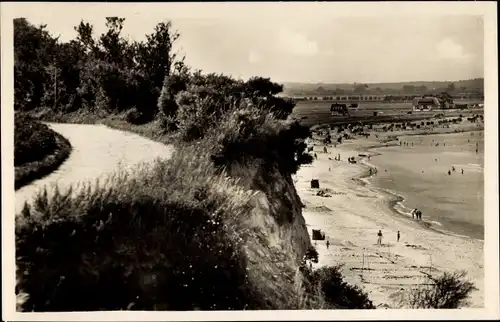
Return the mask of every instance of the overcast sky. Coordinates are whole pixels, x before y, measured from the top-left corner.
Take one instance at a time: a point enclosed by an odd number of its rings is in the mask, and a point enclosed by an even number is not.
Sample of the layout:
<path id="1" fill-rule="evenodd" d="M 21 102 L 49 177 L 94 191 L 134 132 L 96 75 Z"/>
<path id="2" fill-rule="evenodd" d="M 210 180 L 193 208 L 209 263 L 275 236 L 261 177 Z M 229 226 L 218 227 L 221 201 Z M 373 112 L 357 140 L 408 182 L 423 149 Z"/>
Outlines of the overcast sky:
<path id="1" fill-rule="evenodd" d="M 144 34 L 151 33 L 157 22 L 171 20 L 181 35 L 177 48 L 186 54 L 186 60 L 189 65 L 207 72 L 219 72 L 245 78 L 255 75 L 270 77 L 275 81 L 318 82 L 387 82 L 433 80 L 456 80 L 483 77 L 484 69 L 483 21 L 480 15 L 432 15 L 420 13 L 413 14 L 408 10 L 400 14 L 394 12 L 390 15 L 369 15 L 371 7 L 364 5 L 364 15 L 341 15 L 335 9 L 335 2 L 325 6 L 313 5 L 269 7 L 259 3 L 249 7 L 231 6 L 232 10 L 221 10 L 207 4 L 200 6 L 192 5 L 181 14 L 180 7 L 157 7 L 153 4 L 146 6 L 139 4 L 120 4 L 129 10 L 124 11 L 117 7 L 104 7 L 98 4 L 82 6 L 52 7 L 45 3 L 28 7 L 18 13 L 34 24 L 46 23 L 49 31 L 65 40 L 74 38 L 76 34 L 72 28 L 82 19 L 93 24 L 97 34 L 105 30 L 105 17 L 113 15 L 126 18 L 123 33 L 134 39 L 144 39 Z"/>

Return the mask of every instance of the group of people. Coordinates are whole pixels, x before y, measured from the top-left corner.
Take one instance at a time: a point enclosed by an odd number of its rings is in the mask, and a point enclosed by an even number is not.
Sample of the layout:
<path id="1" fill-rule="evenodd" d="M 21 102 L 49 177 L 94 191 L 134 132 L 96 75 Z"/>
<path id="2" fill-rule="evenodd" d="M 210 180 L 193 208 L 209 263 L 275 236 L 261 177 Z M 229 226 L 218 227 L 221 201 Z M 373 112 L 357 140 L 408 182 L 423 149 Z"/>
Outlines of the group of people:
<path id="1" fill-rule="evenodd" d="M 382 239 L 383 235 L 381 230 L 379 230 L 379 232 L 377 234 L 378 238 L 377 239 L 377 245 L 382 245 Z M 400 238 L 400 232 L 398 229 L 397 234 L 397 242 L 399 242 Z"/>
<path id="2" fill-rule="evenodd" d="M 451 175 L 451 173 L 456 171 L 455 167 L 453 165 L 451 170 L 448 170 L 448 175 Z M 461 173 L 463 176 L 464 172 L 463 167 L 461 170 Z"/>
<path id="3" fill-rule="evenodd" d="M 422 219 L 422 212 L 416 208 L 412 210 L 411 215 L 412 213 L 412 217 L 413 219 L 417 218 L 415 219 L 420 220 Z"/>

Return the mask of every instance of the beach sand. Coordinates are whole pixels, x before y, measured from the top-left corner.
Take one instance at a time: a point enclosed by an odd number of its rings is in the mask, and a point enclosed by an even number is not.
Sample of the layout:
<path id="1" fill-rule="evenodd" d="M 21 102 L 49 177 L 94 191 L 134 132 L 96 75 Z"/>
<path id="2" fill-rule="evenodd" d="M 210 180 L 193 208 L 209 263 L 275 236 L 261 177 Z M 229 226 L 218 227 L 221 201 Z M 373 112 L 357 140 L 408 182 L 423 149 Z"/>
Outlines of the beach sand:
<path id="1" fill-rule="evenodd" d="M 294 178 L 297 190 L 305 206 L 303 212 L 310 234 L 313 229 L 322 229 L 330 243 L 330 248 L 326 248 L 326 241 L 317 241 L 316 247 L 319 253 L 319 262 L 315 267 L 344 264 L 343 271 L 346 281 L 363 289 L 377 307 L 396 308 L 400 305 L 400 296 L 423 282 L 427 274 L 437 275 L 445 271 L 466 270 L 468 278 L 473 281 L 478 289 L 471 294 L 469 307 L 480 308 L 484 306 L 484 257 L 482 240 L 442 233 L 427 228 L 424 223 L 409 219 L 397 214 L 392 207 L 396 198 L 370 184 L 366 184 L 358 178 L 368 175 L 368 168 L 358 156 L 356 165 L 348 163 L 347 158 L 364 152 L 366 147 L 372 147 L 377 144 L 372 135 L 372 138 L 348 140 L 336 147 L 328 147 L 328 153 L 323 153 L 323 145 L 317 142 L 313 149 L 318 157 L 311 165 L 303 165 Z M 327 188 L 331 197 L 316 196 L 317 189 L 310 189 L 310 179 L 319 179 L 321 189 Z M 383 236 L 382 245 L 377 245 L 377 230 L 382 230 Z M 334 157 L 340 153 L 342 161 L 334 161 Z M 398 230 L 402 236 L 397 243 Z"/>

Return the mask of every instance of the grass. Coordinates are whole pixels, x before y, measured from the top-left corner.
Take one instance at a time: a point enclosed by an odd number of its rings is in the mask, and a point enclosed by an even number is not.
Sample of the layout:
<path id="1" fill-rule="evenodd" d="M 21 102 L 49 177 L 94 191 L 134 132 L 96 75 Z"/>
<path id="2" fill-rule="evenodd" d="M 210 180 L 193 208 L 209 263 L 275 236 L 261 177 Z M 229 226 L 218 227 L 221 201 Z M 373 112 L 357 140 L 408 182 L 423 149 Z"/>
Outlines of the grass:
<path id="1" fill-rule="evenodd" d="M 15 186 L 16 190 L 27 184 L 52 172 L 66 160 L 71 152 L 71 143 L 65 138 L 51 129 L 46 125 L 32 119 L 25 115 L 15 114 L 14 141 Z"/>
<path id="2" fill-rule="evenodd" d="M 253 192 L 241 188 L 234 181 L 223 174 L 217 174 L 208 160 L 199 160 L 192 149 L 176 153 L 170 162 L 159 162 L 142 168 L 131 174 L 125 172 L 116 174 L 100 185 L 73 192 L 47 194 L 41 193 L 31 206 L 26 206 L 16 221 L 16 248 L 19 288 L 29 296 L 21 308 L 26 311 L 116 310 L 130 308 L 138 310 L 243 309 L 260 307 L 247 276 L 245 255 L 241 247 L 241 234 L 245 231 L 238 226 L 239 220 L 248 210 L 247 203 Z"/>
<path id="3" fill-rule="evenodd" d="M 335 303 L 325 303 L 320 286 L 306 287 L 309 282 L 303 274 L 298 272 L 300 261 L 310 245 L 306 227 L 297 223 L 300 215 L 300 201 L 290 178 L 297 165 L 285 158 L 294 148 L 288 145 L 285 150 L 275 149 L 276 145 L 289 141 L 294 130 L 292 123 L 282 122 L 250 112 L 231 116 L 221 122 L 221 127 L 202 140 L 188 145 L 179 146 L 171 159 L 143 165 L 132 172 L 119 172 L 100 182 L 62 193 L 56 190 L 43 192 L 16 217 L 16 245 L 18 289 L 28 295 L 19 308 L 23 311 L 163 310 L 299 309 L 335 308 Z M 151 135 L 154 124 L 125 126 L 143 131 L 149 127 Z M 246 127 L 237 122 L 242 116 L 252 119 Z M 217 163 L 218 157 L 230 163 Z M 258 145 L 270 150 L 257 150 Z M 226 149 L 230 145 L 238 152 Z M 114 125 L 122 122 L 115 118 Z"/>

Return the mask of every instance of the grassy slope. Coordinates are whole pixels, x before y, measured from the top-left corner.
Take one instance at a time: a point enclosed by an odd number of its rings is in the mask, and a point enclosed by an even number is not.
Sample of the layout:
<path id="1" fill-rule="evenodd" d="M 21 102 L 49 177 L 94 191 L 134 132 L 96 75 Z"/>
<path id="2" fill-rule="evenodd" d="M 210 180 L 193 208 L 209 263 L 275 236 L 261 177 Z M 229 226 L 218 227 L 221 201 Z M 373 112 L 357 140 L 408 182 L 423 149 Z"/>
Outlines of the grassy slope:
<path id="1" fill-rule="evenodd" d="M 15 119 L 15 187 L 16 190 L 29 183 L 51 173 L 61 165 L 68 157 L 71 151 L 71 145 L 68 140 L 45 125 L 39 122 L 23 116 L 16 114 Z"/>
<path id="2" fill-rule="evenodd" d="M 217 172 L 209 158 L 212 139 L 199 144 L 178 146 L 178 151 L 170 161 L 140 170 L 133 176 L 118 175 L 99 188 L 81 191 L 72 199 L 68 195 L 46 198 L 42 193 L 30 209 L 25 209 L 16 226 L 18 265 L 21 278 L 20 288 L 30 296 L 23 306 L 23 310 L 40 309 L 103 309 L 104 297 L 116 297 L 115 303 L 108 303 L 107 309 L 125 308 L 129 305 L 136 309 L 249 308 L 271 309 L 288 308 L 305 308 L 316 304 L 306 304 L 303 292 L 295 287 L 300 260 L 311 242 L 300 209 L 300 202 L 290 178 L 285 177 L 277 171 L 269 171 L 264 165 L 240 164 L 231 167 L 231 177 Z M 182 282 L 183 268 L 191 265 L 195 267 L 207 266 L 206 262 L 215 264 L 199 276 L 201 281 L 208 279 L 220 285 L 231 284 L 240 279 L 234 289 L 225 289 L 224 297 L 205 284 L 194 284 L 184 291 L 174 281 Z M 102 122 L 114 127 L 135 132 L 160 141 L 166 140 L 166 136 L 156 135 L 154 123 L 138 126 L 126 124 L 118 118 L 109 117 Z M 205 231 L 201 225 L 215 212 L 223 225 Z M 232 245 L 222 249 L 222 257 L 211 257 L 214 250 L 200 249 L 196 245 L 211 247 L 215 245 Z M 145 288 L 141 280 L 152 274 L 159 277 L 159 286 Z M 70 300 L 73 295 L 70 289 L 82 289 L 88 300 L 76 303 Z M 266 191 L 255 189 L 255 181 L 262 181 L 263 171 L 269 183 Z M 149 268 L 135 266 L 136 258 L 151 258 Z M 98 225 L 100 221 L 105 223 L 97 241 L 90 238 Z M 130 292 L 144 294 L 144 300 L 133 301 Z M 179 289 L 180 294 L 162 294 L 160 289 Z M 280 224 L 277 219 L 281 215 L 292 219 Z M 62 255 L 67 247 L 71 248 L 74 256 Z M 95 279 L 92 272 L 97 272 L 107 280 Z M 36 228 L 44 226 L 44 235 L 36 234 Z M 127 276 L 123 271 L 137 271 L 139 275 Z M 53 244 L 50 236 L 57 236 L 61 243 Z M 116 289 L 116 293 L 102 293 L 105 288 Z M 50 302 L 44 302 L 58 284 Z M 188 239 L 196 230 L 199 237 L 193 240 Z M 158 248 L 158 241 L 167 246 L 168 250 Z M 206 294 L 206 300 L 195 296 L 201 292 Z M 32 271 L 27 268 L 33 266 L 46 269 Z M 66 280 L 60 285 L 59 276 L 67 276 Z M 95 249 L 100 249 L 99 257 L 92 255 Z M 173 272 L 168 268 L 175 264 L 179 268 Z M 164 212 L 171 213 L 165 223 Z M 196 258 L 204 259 L 205 264 L 198 263 Z M 46 287 L 40 287 L 40 279 L 45 282 Z M 128 286 L 117 286 L 125 280 Z M 141 240 L 141 246 L 137 248 L 136 240 Z M 108 218 L 110 212 L 115 214 L 112 219 Z M 113 239 L 107 239 L 108 234 L 112 234 Z M 33 249 L 37 249 L 38 255 L 33 254 Z M 129 236 L 135 236 L 131 244 Z M 82 271 L 76 267 L 88 267 Z M 44 266 L 49 259 L 50 267 Z"/>

